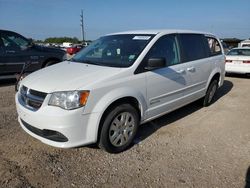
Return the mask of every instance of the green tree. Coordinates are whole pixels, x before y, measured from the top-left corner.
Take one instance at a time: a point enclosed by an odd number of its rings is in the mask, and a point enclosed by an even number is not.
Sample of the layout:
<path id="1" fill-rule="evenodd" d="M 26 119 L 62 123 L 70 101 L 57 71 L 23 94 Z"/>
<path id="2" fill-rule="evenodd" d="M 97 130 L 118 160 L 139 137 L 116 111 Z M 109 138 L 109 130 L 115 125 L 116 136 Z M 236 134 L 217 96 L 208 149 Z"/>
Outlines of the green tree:
<path id="1" fill-rule="evenodd" d="M 43 41 L 46 43 L 61 43 L 66 42 L 75 43 L 79 43 L 79 41 L 76 37 L 70 38 L 72 37 L 49 37 L 51 38 L 47 38 Z"/>

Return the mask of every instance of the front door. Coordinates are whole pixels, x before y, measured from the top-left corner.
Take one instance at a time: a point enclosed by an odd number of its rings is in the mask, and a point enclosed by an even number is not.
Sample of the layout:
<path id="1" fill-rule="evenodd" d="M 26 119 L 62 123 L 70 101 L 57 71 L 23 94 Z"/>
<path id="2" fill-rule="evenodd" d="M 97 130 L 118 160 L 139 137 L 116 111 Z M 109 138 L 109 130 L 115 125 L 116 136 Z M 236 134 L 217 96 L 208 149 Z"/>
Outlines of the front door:
<path id="1" fill-rule="evenodd" d="M 186 64 L 181 64 L 180 58 L 179 47 L 176 35 L 167 35 L 160 38 L 149 51 L 144 60 L 145 62 L 150 58 L 165 58 L 166 62 L 166 67 L 146 72 L 147 94 L 147 104 L 148 108 L 147 113 L 147 119 L 155 117 L 172 110 L 177 108 L 183 104 L 183 97 L 189 84 L 189 77 L 186 70 Z"/>

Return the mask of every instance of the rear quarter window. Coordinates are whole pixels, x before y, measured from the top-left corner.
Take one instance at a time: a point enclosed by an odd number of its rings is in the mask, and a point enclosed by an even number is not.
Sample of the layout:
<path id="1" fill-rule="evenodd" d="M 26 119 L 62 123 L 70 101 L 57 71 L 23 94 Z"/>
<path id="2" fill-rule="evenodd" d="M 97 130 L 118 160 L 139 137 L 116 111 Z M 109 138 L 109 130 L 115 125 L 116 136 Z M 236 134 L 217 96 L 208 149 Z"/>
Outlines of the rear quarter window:
<path id="1" fill-rule="evenodd" d="M 207 39 L 207 44 L 208 42 L 210 56 L 214 56 L 222 54 L 222 50 L 220 45 L 217 39 L 210 37 L 206 37 Z"/>
<path id="2" fill-rule="evenodd" d="M 180 34 L 180 42 L 182 50 L 182 60 L 185 62 L 192 61 L 204 58 L 206 58 L 209 56 L 208 51 L 205 44 L 205 39 L 204 35 L 200 34 Z"/>

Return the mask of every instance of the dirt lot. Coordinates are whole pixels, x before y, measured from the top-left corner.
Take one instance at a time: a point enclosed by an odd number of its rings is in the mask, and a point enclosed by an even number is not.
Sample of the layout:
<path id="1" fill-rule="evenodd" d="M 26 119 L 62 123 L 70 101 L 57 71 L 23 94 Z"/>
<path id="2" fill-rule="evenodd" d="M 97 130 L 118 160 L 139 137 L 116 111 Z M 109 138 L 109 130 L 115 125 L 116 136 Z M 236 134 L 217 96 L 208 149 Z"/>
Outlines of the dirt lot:
<path id="1" fill-rule="evenodd" d="M 0 91 L 0 187 L 210 187 L 245 187 L 248 178 L 250 182 L 250 172 L 246 175 L 250 164 L 250 78 L 238 77 L 227 77 L 224 86 L 219 90 L 215 103 L 208 108 L 200 108 L 199 103 L 194 103 L 147 124 L 141 126 L 134 145 L 127 151 L 120 154 L 112 155 L 94 147 L 83 147 L 71 149 L 59 149 L 48 146 L 33 138 L 24 132 L 18 124 L 14 101 L 14 85 L 6 86 L 1 84 Z"/>

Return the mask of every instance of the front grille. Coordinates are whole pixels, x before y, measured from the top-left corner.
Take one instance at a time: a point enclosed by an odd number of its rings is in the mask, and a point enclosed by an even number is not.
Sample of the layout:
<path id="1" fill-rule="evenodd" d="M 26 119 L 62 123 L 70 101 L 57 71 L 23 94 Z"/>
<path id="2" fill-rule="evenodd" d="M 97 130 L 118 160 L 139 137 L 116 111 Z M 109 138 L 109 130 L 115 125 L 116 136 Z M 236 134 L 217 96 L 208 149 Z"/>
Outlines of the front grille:
<path id="1" fill-rule="evenodd" d="M 27 88 L 26 86 L 22 86 L 20 90 L 20 95 L 21 103 L 23 106 L 27 108 L 35 111 L 39 109 L 41 106 L 43 102 L 47 95 L 47 93 L 42 92 Z"/>
<path id="2" fill-rule="evenodd" d="M 62 142 L 67 142 L 68 140 L 67 136 L 66 138 L 62 133 L 56 131 L 45 129 L 39 129 L 35 127 L 32 126 L 21 119 L 22 124 L 30 131 L 37 135 L 41 136 L 42 137 L 53 141 Z"/>
<path id="3" fill-rule="evenodd" d="M 43 98 L 45 98 L 47 95 L 47 93 L 42 92 L 30 89 L 30 91 L 29 89 L 30 94 Z"/>

